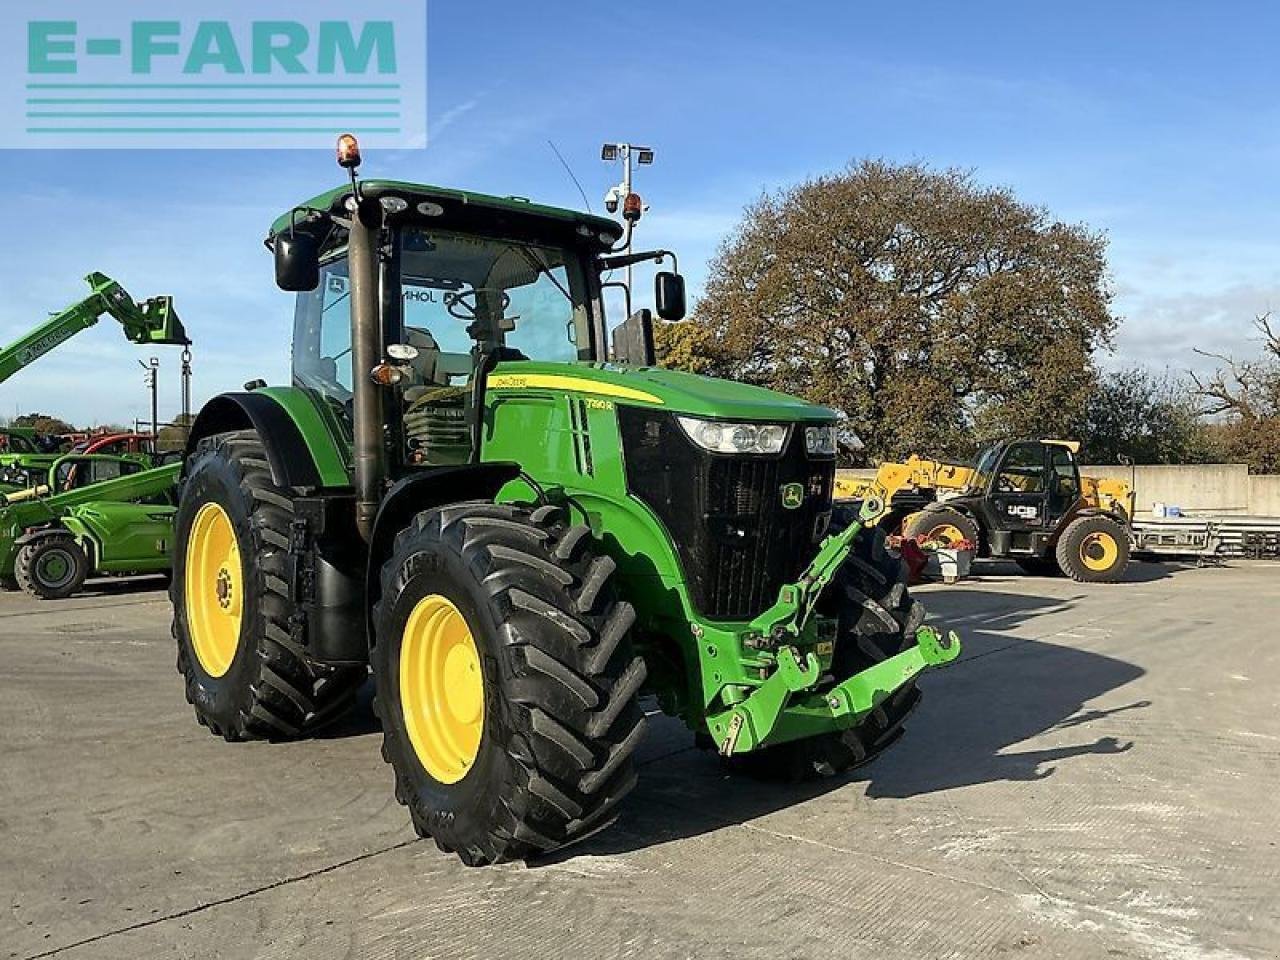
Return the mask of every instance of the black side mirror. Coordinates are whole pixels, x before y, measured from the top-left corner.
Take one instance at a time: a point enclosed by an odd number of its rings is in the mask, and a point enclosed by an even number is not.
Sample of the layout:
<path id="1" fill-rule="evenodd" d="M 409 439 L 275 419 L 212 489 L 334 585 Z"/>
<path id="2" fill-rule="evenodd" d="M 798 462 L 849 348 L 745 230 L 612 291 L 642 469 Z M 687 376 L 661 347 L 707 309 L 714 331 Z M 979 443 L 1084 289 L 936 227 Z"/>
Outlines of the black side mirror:
<path id="1" fill-rule="evenodd" d="M 617 326 L 612 332 L 614 360 L 620 363 L 637 366 L 654 366 L 656 362 L 652 326 L 652 315 L 650 311 L 642 309 L 634 313 L 625 321 Z"/>
<path id="2" fill-rule="evenodd" d="M 655 279 L 655 298 L 656 312 L 663 320 L 674 322 L 684 319 L 686 312 L 685 286 L 683 277 L 679 274 L 668 271 L 657 272 Z"/>
<path id="3" fill-rule="evenodd" d="M 314 290 L 319 282 L 319 243 L 312 235 L 296 232 L 284 232 L 275 237 L 274 251 L 276 283 L 283 290 L 293 292 L 305 292 Z"/>

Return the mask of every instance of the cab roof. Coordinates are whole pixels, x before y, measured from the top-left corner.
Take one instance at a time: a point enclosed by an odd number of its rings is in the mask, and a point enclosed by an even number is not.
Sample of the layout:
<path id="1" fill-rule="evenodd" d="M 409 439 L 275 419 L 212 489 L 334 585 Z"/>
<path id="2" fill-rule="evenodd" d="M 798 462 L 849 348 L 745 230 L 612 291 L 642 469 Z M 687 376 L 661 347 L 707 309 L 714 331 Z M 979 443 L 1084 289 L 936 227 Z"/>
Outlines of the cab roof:
<path id="1" fill-rule="evenodd" d="M 412 208 L 423 202 L 434 203 L 443 209 L 442 219 L 445 223 L 459 219 L 474 221 L 488 214 L 507 220 L 514 218 L 523 221 L 552 221 L 561 225 L 580 225 L 588 228 L 592 236 L 606 235 L 611 238 L 609 242 L 597 241 L 603 246 L 612 245 L 622 234 L 623 228 L 617 221 L 604 217 L 573 210 L 534 203 L 524 198 L 512 196 L 502 197 L 429 185 L 389 180 L 362 180 L 359 185 L 363 195 L 377 199 L 388 197 L 401 197 Z M 350 184 L 344 184 L 308 200 L 277 218 L 271 226 L 269 240 L 289 228 L 296 211 L 313 210 L 345 216 L 344 204 L 351 191 Z"/>

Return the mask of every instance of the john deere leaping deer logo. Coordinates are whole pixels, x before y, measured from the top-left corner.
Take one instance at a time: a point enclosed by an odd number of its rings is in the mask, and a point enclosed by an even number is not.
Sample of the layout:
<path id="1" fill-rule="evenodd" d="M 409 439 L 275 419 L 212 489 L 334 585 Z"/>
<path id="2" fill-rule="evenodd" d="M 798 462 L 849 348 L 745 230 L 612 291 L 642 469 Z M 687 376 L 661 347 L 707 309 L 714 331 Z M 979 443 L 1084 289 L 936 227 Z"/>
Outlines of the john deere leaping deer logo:
<path id="1" fill-rule="evenodd" d="M 781 494 L 782 504 L 785 509 L 796 509 L 803 505 L 804 497 L 804 489 L 802 484 L 793 482 L 785 484 L 781 487 Z"/>

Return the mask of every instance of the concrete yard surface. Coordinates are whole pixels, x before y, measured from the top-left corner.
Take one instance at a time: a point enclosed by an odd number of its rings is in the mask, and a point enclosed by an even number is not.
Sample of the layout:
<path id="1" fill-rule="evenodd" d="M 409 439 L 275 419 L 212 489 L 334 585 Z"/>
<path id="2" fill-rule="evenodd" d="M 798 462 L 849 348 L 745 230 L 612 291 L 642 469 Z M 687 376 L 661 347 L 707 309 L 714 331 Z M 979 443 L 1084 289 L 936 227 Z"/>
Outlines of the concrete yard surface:
<path id="1" fill-rule="evenodd" d="M 642 756 L 641 780 L 614 827 L 540 863 L 470 869 L 414 837 L 379 753 L 380 736 L 368 705 L 316 739 L 286 744 L 226 744 L 196 724 L 176 673 L 167 599 L 152 583 L 116 583 L 63 603 L 0 596 L 0 958 L 174 958 L 725 958 L 1115 957 L 1226 960 L 1280 956 L 1280 662 L 1273 626 L 1280 621 L 1280 565 L 1240 561 L 1218 568 L 1134 564 L 1124 584 L 1094 586 L 1022 576 L 1003 566 L 980 567 L 974 581 L 919 590 L 935 619 L 961 631 L 966 649 L 961 661 L 924 678 L 925 697 L 897 748 L 847 779 L 779 788 L 728 777 L 678 724 L 654 716 Z"/>

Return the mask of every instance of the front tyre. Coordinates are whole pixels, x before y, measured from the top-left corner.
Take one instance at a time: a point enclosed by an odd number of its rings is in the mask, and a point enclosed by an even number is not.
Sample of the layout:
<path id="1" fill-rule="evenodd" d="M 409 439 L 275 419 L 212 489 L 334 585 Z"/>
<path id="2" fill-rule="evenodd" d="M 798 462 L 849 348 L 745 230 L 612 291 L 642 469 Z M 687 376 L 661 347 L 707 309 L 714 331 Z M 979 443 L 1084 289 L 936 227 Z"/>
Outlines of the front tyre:
<path id="1" fill-rule="evenodd" d="M 41 599 L 66 599 L 78 592 L 88 575 L 89 563 L 84 551 L 72 537 L 64 535 L 43 538 L 22 546 L 15 560 L 15 577 L 20 588 L 29 595 Z"/>
<path id="2" fill-rule="evenodd" d="M 1057 543 L 1055 553 L 1058 565 L 1066 575 L 1079 582 L 1117 582 L 1123 574 L 1130 555 L 1130 544 L 1127 530 L 1122 524 L 1106 516 L 1092 515 L 1074 519 L 1062 533 Z"/>
<path id="3" fill-rule="evenodd" d="M 521 858 L 565 845 L 607 825 L 636 781 L 631 757 L 644 729 L 636 694 L 645 676 L 645 662 L 632 654 L 627 636 L 636 616 L 629 604 L 615 600 L 610 584 L 614 561 L 593 551 L 588 527 L 565 523 L 558 507 L 526 508 L 471 501 L 421 513 L 397 537 L 393 555 L 384 566 L 371 661 L 377 688 L 375 706 L 384 730 L 383 756 L 395 772 L 397 799 L 408 806 L 416 831 L 471 866 Z"/>
<path id="4" fill-rule="evenodd" d="M 938 507 L 920 511 L 908 517 L 904 523 L 902 533 L 904 538 L 927 542 L 939 543 L 950 546 L 967 541 L 976 549 L 980 539 L 980 532 L 976 523 L 969 515 L 950 507 Z"/>
<path id="5" fill-rule="evenodd" d="M 291 635 L 290 624 L 300 613 L 288 596 L 287 550 L 294 503 L 289 492 L 273 484 L 264 447 L 254 430 L 220 434 L 201 441 L 190 459 L 175 522 L 175 543 L 170 594 L 174 609 L 173 632 L 178 648 L 177 669 L 185 677 L 186 693 L 200 723 L 228 741 L 296 738 L 337 716 L 349 706 L 368 672 L 363 668 L 329 667 L 309 662 Z"/>

